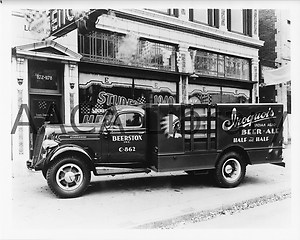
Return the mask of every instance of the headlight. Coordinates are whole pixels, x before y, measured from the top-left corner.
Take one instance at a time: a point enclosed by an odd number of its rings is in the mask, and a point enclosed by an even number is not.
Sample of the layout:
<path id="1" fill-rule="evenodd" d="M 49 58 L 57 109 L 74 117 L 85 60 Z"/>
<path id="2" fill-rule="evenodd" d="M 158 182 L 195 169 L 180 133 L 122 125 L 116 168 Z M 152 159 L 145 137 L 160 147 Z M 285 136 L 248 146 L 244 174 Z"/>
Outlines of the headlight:
<path id="1" fill-rule="evenodd" d="M 43 149 L 47 150 L 45 149 L 56 147 L 59 143 L 57 141 L 50 139 L 45 139 L 42 144 Z"/>

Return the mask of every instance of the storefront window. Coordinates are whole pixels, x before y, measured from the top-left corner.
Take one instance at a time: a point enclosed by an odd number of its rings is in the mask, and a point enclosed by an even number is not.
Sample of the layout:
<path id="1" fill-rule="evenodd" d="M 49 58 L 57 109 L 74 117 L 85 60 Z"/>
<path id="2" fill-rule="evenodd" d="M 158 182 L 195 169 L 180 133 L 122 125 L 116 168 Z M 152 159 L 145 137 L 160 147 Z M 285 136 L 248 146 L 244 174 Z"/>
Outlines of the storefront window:
<path id="1" fill-rule="evenodd" d="M 95 74 L 92 78 L 90 74 L 80 73 L 79 78 L 79 116 L 80 122 L 86 123 L 89 122 L 100 122 L 103 118 L 105 111 L 110 107 L 116 105 L 135 105 L 149 103 L 165 103 L 174 104 L 176 101 L 176 83 L 163 81 L 158 81 L 143 79 L 135 79 L 119 77 L 107 77 L 107 81 L 105 81 L 105 76 Z"/>
<path id="2" fill-rule="evenodd" d="M 245 103 L 249 102 L 250 96 L 250 90 L 238 88 L 222 87 L 203 85 L 190 84 L 190 89 L 193 89 L 192 90 L 189 94 L 189 103 L 198 104 L 206 104 L 227 103 Z"/>

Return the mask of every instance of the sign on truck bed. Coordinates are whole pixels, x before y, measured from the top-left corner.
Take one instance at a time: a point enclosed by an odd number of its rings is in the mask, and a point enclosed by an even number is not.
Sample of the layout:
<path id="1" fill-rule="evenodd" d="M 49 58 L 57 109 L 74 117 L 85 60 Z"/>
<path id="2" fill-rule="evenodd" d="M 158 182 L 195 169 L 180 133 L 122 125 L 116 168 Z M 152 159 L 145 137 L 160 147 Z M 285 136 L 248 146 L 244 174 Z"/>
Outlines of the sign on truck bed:
<path id="1" fill-rule="evenodd" d="M 73 125 L 45 125 L 39 131 L 33 158 L 28 164 L 29 168 L 42 171 L 51 190 L 59 197 L 75 197 L 80 195 L 87 189 L 92 171 L 96 175 L 109 175 L 155 171 L 159 172 L 174 171 L 184 171 L 188 173 L 200 173 L 204 171 L 213 174 L 217 184 L 223 187 L 235 187 L 242 181 L 245 175 L 247 164 L 272 163 L 284 165 L 282 157 L 282 142 L 283 106 L 279 104 L 223 104 L 209 105 L 197 104 L 193 105 L 187 104 L 160 105 L 126 106 L 115 106 L 108 109 L 100 123 Z"/>

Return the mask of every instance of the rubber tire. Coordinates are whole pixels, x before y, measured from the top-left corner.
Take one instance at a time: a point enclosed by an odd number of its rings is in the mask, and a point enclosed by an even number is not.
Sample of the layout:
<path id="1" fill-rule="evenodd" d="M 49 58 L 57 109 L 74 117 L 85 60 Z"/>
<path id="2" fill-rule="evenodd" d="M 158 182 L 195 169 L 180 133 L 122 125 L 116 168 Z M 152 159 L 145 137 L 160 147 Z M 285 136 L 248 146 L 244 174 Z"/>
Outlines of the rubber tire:
<path id="1" fill-rule="evenodd" d="M 42 169 L 42 173 L 43 177 L 47 180 L 47 170 L 49 169 L 44 169 L 46 168 Z"/>
<path id="2" fill-rule="evenodd" d="M 229 152 L 221 156 L 216 166 L 216 168 L 214 172 L 214 177 L 216 184 L 220 187 L 228 188 L 232 188 L 238 186 L 244 178 L 246 173 L 246 165 L 241 156 L 241 155 L 235 152 Z M 239 176 L 236 181 L 232 182 L 227 181 L 225 177 L 223 176 L 222 172 L 223 166 L 229 158 L 234 159 L 239 163 L 239 164 L 241 168 L 241 171 Z"/>
<path id="3" fill-rule="evenodd" d="M 86 190 L 89 185 L 91 177 L 91 172 L 86 163 L 79 159 L 78 157 L 74 156 L 65 156 L 54 161 L 50 166 L 47 172 L 47 183 L 52 192 L 58 197 L 61 198 L 73 198 L 81 196 Z M 61 167 L 66 164 L 70 164 L 71 163 L 75 165 L 80 168 L 83 174 L 83 179 L 79 187 L 73 190 L 66 191 L 59 186 L 56 180 L 56 176 L 57 172 L 60 168 Z"/>

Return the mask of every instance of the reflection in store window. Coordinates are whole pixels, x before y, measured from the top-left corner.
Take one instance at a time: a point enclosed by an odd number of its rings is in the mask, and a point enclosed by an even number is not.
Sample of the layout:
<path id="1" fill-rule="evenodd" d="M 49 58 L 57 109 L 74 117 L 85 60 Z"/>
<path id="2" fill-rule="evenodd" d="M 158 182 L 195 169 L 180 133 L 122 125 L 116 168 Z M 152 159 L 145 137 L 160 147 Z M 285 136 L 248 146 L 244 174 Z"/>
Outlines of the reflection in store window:
<path id="1" fill-rule="evenodd" d="M 231 78 L 243 80 L 250 80 L 250 64 L 249 60 L 236 57 L 232 57 L 204 51 L 200 50 L 197 50 L 194 63 L 195 68 L 195 72 L 198 74 L 211 76 L 215 76 Z"/>

